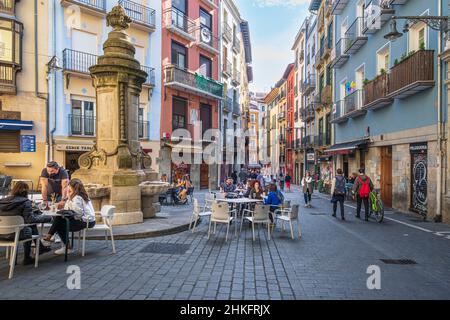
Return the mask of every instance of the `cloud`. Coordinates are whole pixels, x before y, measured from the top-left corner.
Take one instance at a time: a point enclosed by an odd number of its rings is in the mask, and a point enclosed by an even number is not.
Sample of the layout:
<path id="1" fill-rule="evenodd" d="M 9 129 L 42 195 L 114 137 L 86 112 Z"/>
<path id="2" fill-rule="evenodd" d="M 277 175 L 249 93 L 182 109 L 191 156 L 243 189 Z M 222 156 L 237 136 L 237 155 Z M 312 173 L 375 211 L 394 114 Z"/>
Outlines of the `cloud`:
<path id="1" fill-rule="evenodd" d="M 310 0 L 253 0 L 253 4 L 259 7 L 266 7 L 283 6 L 287 7 L 288 6 L 298 6 L 306 4 L 310 2 Z"/>

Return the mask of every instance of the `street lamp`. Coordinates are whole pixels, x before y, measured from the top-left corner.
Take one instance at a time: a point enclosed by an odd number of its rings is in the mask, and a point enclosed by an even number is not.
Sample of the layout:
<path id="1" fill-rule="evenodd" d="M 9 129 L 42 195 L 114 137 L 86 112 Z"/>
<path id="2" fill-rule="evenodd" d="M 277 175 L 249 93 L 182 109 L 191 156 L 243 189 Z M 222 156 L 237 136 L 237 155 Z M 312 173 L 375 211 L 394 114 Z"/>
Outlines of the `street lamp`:
<path id="1" fill-rule="evenodd" d="M 450 21 L 448 16 L 392 16 L 390 24 L 390 32 L 385 35 L 384 38 L 394 42 L 404 34 L 397 30 L 396 21 L 401 19 L 406 20 L 403 31 L 406 34 L 409 30 L 410 26 L 418 22 L 422 22 L 426 24 L 432 29 L 446 33 L 447 40 L 450 41 L 450 32 L 449 23 Z"/>

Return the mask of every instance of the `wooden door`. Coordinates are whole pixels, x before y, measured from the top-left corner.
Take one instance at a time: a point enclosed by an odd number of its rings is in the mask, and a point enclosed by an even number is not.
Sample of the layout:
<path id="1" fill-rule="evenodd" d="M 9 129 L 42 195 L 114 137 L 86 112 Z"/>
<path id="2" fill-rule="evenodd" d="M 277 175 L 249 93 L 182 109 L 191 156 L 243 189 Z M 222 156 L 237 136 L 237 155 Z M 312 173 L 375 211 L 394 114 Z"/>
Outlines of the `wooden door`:
<path id="1" fill-rule="evenodd" d="M 386 207 L 392 207 L 392 147 L 383 147 L 381 150 L 381 182 L 380 180 L 381 186 L 381 198 L 383 202 Z"/>
<path id="2" fill-rule="evenodd" d="M 205 189 L 209 188 L 209 166 L 205 163 L 204 162 L 201 166 L 200 171 L 200 188 Z"/>

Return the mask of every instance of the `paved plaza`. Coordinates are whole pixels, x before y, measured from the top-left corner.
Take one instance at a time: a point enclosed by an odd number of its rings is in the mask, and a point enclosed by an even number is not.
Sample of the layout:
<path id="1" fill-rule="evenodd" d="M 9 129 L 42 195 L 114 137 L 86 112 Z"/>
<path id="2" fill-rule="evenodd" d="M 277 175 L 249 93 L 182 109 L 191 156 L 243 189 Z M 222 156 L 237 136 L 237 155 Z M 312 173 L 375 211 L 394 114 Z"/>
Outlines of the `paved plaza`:
<path id="1" fill-rule="evenodd" d="M 301 206 L 301 221 L 303 238 L 292 240 L 288 231 L 282 232 L 280 225 L 274 232 L 272 240 L 268 240 L 266 228 L 258 230 L 256 242 L 252 241 L 251 229 L 246 223 L 239 237 L 233 236 L 225 243 L 225 227 L 218 227 L 217 234 L 207 239 L 207 222 L 202 220 L 195 234 L 188 231 L 166 236 L 135 240 L 116 241 L 117 254 L 113 255 L 110 247 L 106 248 L 104 241 L 88 241 L 87 246 L 87 256 L 71 255 L 68 263 L 50 253 L 43 255 L 38 269 L 18 265 L 13 280 L 7 280 L 8 268 L 2 248 L 0 267 L 0 299 L 208 299 L 272 299 L 450 299 L 450 226 L 430 222 L 421 222 L 415 217 L 387 211 L 386 221 L 380 224 L 373 221 L 365 222 L 354 218 L 354 208 L 347 207 L 347 221 L 343 222 L 330 216 L 330 201 L 323 195 L 314 194 L 313 206 L 310 210 Z M 67 268 L 74 265 L 81 269 L 81 290 L 69 290 L 67 286 Z M 381 273 L 381 290 L 369 290 L 366 283 L 369 276 L 367 268 L 374 265 L 379 266 Z M 302 204 L 302 195 L 296 187 L 292 193 L 286 193 L 286 199 Z M 411 259 L 415 264 L 386 264 L 381 259 Z"/>

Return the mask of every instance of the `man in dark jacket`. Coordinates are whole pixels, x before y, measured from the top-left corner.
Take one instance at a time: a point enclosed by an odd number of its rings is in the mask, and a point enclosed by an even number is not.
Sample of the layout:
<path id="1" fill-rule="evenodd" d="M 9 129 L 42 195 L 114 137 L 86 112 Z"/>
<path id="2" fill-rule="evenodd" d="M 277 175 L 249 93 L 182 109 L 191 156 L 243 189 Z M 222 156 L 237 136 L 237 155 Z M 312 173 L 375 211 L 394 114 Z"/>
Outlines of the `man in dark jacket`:
<path id="1" fill-rule="evenodd" d="M 51 217 L 38 215 L 33 212 L 32 203 L 28 198 L 28 185 L 22 181 L 15 184 L 15 185 L 9 197 L 0 200 L 0 216 L 22 216 L 25 224 L 47 223 L 52 221 Z M 20 240 L 30 239 L 34 233 L 36 236 L 38 233 L 37 227 L 34 225 L 25 227 L 21 231 L 19 237 Z M 34 264 L 34 260 L 31 256 L 31 242 L 26 242 L 24 245 L 24 265 Z M 8 235 L 1 235 L 0 239 L 10 241 L 14 241 L 14 234 Z M 41 242 L 39 255 L 40 254 L 50 251 L 51 249 L 44 246 Z"/>
<path id="2" fill-rule="evenodd" d="M 369 186 L 370 191 L 373 191 L 374 187 L 373 183 L 369 177 L 365 175 L 365 169 L 361 168 L 359 171 L 359 175 L 355 180 L 355 182 L 353 187 L 353 191 L 355 198 L 356 196 L 357 204 L 357 212 L 356 216 L 359 220 L 361 217 L 360 215 L 361 211 L 362 203 L 364 204 L 365 214 L 365 221 L 368 221 L 369 213 L 369 196 L 365 197 L 361 197 L 360 194 L 360 189 L 362 188 L 363 184 L 368 184 Z"/>

